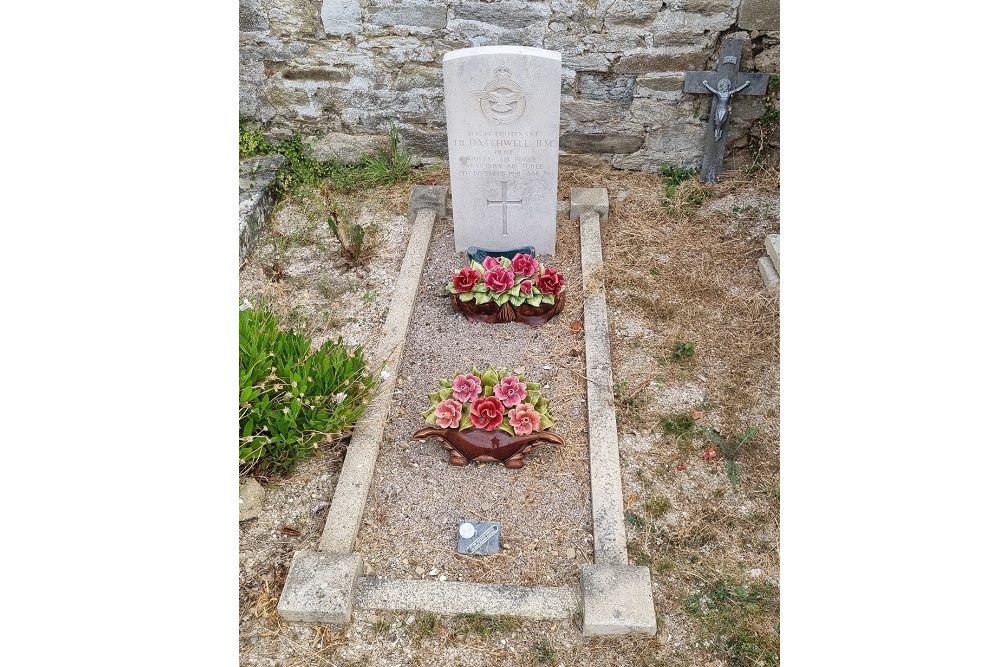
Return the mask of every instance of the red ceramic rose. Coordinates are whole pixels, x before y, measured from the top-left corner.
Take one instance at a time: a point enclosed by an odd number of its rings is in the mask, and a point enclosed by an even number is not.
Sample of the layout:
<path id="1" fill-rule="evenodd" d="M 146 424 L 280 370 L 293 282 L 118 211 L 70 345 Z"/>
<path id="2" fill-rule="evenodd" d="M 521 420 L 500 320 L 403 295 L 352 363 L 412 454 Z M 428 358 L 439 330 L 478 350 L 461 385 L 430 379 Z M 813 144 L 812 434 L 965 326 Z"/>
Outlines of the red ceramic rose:
<path id="1" fill-rule="evenodd" d="M 563 290 L 565 280 L 561 274 L 550 268 L 545 268 L 539 275 L 537 279 L 537 285 L 540 291 L 544 294 L 551 294 L 556 295 Z"/>
<path id="2" fill-rule="evenodd" d="M 532 276 L 539 271 L 539 263 L 532 255 L 517 253 L 511 261 L 511 267 L 515 274 L 519 276 L 528 277 Z"/>
<path id="3" fill-rule="evenodd" d="M 472 267 L 468 266 L 461 269 L 458 273 L 453 276 L 453 285 L 456 292 L 461 293 L 471 292 L 479 282 L 481 278 L 479 272 Z"/>
<path id="4" fill-rule="evenodd" d="M 480 428 L 489 431 L 494 431 L 501 423 L 505 415 L 502 403 L 499 399 L 494 396 L 481 397 L 474 400 L 471 405 L 470 416 L 472 423 L 476 428 Z"/>
<path id="5" fill-rule="evenodd" d="M 495 292 L 504 292 L 511 288 L 514 284 L 515 275 L 513 271 L 502 266 L 497 266 L 486 271 L 484 279 L 486 286 L 491 290 Z"/>
<path id="6" fill-rule="evenodd" d="M 484 260 L 483 265 L 484 269 L 488 271 L 498 266 L 502 266 L 501 261 L 497 257 L 491 256 L 487 256 Z"/>
<path id="7" fill-rule="evenodd" d="M 533 284 L 531 280 L 524 280 L 520 285 L 520 291 L 521 295 L 528 296 L 533 292 Z"/>

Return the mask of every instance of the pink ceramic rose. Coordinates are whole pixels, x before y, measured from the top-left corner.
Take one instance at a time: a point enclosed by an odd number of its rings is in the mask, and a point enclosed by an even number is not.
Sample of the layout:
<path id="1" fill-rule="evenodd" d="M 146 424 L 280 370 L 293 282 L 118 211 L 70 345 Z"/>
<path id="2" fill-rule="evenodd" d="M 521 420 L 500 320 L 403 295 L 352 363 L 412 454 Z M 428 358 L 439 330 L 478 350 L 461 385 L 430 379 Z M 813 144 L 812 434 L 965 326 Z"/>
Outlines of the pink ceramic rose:
<path id="1" fill-rule="evenodd" d="M 470 266 L 466 266 L 461 268 L 459 272 L 453 276 L 453 282 L 456 292 L 461 293 L 470 292 L 478 283 L 481 276 L 477 270 Z"/>
<path id="2" fill-rule="evenodd" d="M 523 280 L 520 285 L 520 291 L 521 295 L 525 296 L 529 296 L 533 290 L 533 286 L 532 281 L 528 280 Z"/>
<path id="3" fill-rule="evenodd" d="M 503 378 L 493 389 L 494 395 L 507 407 L 512 407 L 516 405 L 527 398 L 527 390 L 526 385 L 519 380 L 518 377 L 512 375 Z"/>
<path id="4" fill-rule="evenodd" d="M 513 270 L 505 269 L 501 264 L 489 270 L 485 273 L 484 281 L 487 287 L 491 290 L 498 293 L 506 291 L 512 287 L 514 283 L 514 274 Z"/>
<path id="5" fill-rule="evenodd" d="M 533 432 L 540 430 L 540 424 L 541 416 L 530 403 L 522 403 L 511 410 L 508 415 L 515 434 L 519 436 L 527 435 Z"/>
<path id="6" fill-rule="evenodd" d="M 539 268 L 539 263 L 532 255 L 518 253 L 513 257 L 511 264 L 512 268 L 516 275 L 521 276 L 531 276 L 538 272 Z"/>
<path id="7" fill-rule="evenodd" d="M 455 377 L 452 383 L 453 399 L 463 403 L 470 401 L 478 397 L 481 391 L 481 379 L 472 373 L 463 375 L 459 375 Z"/>
<path id="8" fill-rule="evenodd" d="M 537 285 L 543 294 L 549 294 L 558 295 L 565 283 L 563 276 L 551 268 L 547 268 L 537 277 Z"/>
<path id="9" fill-rule="evenodd" d="M 477 398 L 472 404 L 470 414 L 471 420 L 474 426 L 489 431 L 493 431 L 501 424 L 504 416 L 504 409 L 499 399 L 494 396 Z"/>
<path id="10" fill-rule="evenodd" d="M 487 271 L 502 265 L 499 260 L 495 257 L 491 256 L 487 256 L 482 264 Z"/>
<path id="11" fill-rule="evenodd" d="M 462 415 L 462 403 L 454 399 L 447 399 L 440 402 L 437 406 L 434 412 L 435 421 L 440 428 L 458 428 Z"/>

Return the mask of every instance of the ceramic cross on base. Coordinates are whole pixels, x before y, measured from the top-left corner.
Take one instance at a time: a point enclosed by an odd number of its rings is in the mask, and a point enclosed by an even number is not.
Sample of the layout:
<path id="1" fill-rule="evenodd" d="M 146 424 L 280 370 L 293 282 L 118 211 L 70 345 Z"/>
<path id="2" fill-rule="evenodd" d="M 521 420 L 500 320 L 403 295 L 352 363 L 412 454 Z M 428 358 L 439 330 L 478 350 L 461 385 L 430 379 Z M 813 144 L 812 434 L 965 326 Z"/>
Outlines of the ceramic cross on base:
<path id="1" fill-rule="evenodd" d="M 727 123 L 733 97 L 737 94 L 760 96 L 766 93 L 769 74 L 756 72 L 739 72 L 739 63 L 744 40 L 736 38 L 723 39 L 717 71 L 688 71 L 685 76 L 684 93 L 713 94 L 713 98 L 705 140 L 705 148 L 700 178 L 704 183 L 717 183 L 724 155 Z"/>

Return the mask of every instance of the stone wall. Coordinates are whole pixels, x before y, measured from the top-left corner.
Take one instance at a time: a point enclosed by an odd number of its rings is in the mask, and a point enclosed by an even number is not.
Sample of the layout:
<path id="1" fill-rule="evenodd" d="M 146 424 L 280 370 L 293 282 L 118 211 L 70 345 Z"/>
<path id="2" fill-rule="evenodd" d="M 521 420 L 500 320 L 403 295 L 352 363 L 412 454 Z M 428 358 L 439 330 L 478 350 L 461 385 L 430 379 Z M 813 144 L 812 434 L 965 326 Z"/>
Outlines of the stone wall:
<path id="1" fill-rule="evenodd" d="M 778 0 L 240 0 L 240 113 L 258 121 L 270 139 L 281 139 L 298 131 L 312 143 L 319 159 L 351 159 L 384 140 L 391 122 L 398 127 L 404 146 L 424 163 L 447 158 L 441 62 L 450 50 L 483 45 L 523 45 L 562 52 L 561 158 L 564 162 L 600 160 L 619 168 L 656 171 L 662 163 L 699 168 L 710 97 L 682 93 L 684 71 L 715 68 L 720 38 L 736 33 L 746 36 L 741 71 L 779 72 Z M 735 147 L 746 144 L 751 125 L 775 100 L 735 96 L 728 139 Z"/>

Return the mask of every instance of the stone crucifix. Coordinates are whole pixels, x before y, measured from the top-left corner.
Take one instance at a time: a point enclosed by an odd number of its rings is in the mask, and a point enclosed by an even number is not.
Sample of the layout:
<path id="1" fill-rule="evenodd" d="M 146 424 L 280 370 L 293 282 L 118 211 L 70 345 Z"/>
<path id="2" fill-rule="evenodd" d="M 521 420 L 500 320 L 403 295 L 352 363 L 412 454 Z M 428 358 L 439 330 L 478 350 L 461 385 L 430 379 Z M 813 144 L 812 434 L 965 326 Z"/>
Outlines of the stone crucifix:
<path id="1" fill-rule="evenodd" d="M 691 71 L 685 73 L 684 93 L 713 94 L 712 104 L 705 136 L 705 148 L 700 177 L 701 182 L 717 184 L 725 150 L 726 128 L 733 97 L 737 94 L 759 96 L 766 93 L 769 74 L 757 72 L 739 72 L 739 63 L 744 40 L 740 38 L 727 38 L 722 41 L 720 60 L 716 71 Z"/>

